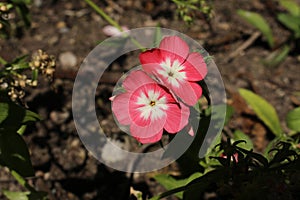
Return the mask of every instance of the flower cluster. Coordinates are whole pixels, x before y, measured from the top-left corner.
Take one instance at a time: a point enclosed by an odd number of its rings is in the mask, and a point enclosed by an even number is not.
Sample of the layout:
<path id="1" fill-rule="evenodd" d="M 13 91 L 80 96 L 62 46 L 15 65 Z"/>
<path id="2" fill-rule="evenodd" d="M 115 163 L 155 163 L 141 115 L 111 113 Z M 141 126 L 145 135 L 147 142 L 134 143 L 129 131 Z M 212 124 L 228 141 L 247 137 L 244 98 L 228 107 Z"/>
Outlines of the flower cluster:
<path id="1" fill-rule="evenodd" d="M 175 134 L 188 126 L 188 121 L 190 113 L 189 106 L 195 105 L 202 94 L 202 89 L 197 82 L 203 79 L 207 73 L 207 68 L 204 60 L 201 54 L 196 52 L 192 53 L 189 52 L 189 46 L 180 38 L 176 36 L 169 36 L 162 39 L 158 48 L 151 49 L 141 53 L 139 57 L 142 65 L 142 69 L 131 72 L 125 79 L 123 83 L 123 88 L 127 91 L 112 98 L 112 110 L 116 118 L 121 125 L 128 125 L 132 136 L 142 143 L 153 143 L 160 140 L 164 130 L 171 134 Z M 193 134 L 192 128 L 187 129 L 192 136 Z"/>
<path id="2" fill-rule="evenodd" d="M 37 86 L 38 82 L 38 74 L 42 74 L 46 76 L 51 82 L 55 69 L 56 64 L 54 56 L 48 54 L 41 50 L 39 50 L 33 54 L 31 59 L 28 63 L 27 56 L 20 57 L 9 63 L 5 61 L 6 64 L 0 65 L 0 92 L 4 91 L 13 101 L 20 100 L 25 96 L 25 88 L 29 86 L 33 87 Z"/>

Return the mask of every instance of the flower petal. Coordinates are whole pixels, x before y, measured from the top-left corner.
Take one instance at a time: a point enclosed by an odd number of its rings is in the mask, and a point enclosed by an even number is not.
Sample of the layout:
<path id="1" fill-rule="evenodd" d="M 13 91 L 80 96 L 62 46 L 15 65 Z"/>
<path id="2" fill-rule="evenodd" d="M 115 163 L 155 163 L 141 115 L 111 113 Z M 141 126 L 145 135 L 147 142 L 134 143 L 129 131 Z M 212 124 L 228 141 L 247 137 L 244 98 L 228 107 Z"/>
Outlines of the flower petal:
<path id="1" fill-rule="evenodd" d="M 198 81 L 204 79 L 204 78 L 207 74 L 207 66 L 201 54 L 196 52 L 194 52 L 190 54 L 189 55 L 187 59 L 188 64 L 189 63 L 197 70 L 201 77 L 201 79 L 195 81 Z"/>
<path id="2" fill-rule="evenodd" d="M 145 144 L 150 143 L 154 143 L 160 140 L 162 136 L 163 132 L 163 129 L 161 130 L 153 136 L 148 138 L 143 138 L 135 137 L 140 143 Z"/>
<path id="3" fill-rule="evenodd" d="M 133 91 L 137 89 L 137 88 L 142 86 L 143 85 L 150 83 L 155 83 L 155 81 L 149 77 L 146 73 L 141 70 L 135 70 L 137 71 L 132 71 L 125 79 L 123 83 L 123 87 L 128 91 Z"/>
<path id="4" fill-rule="evenodd" d="M 168 114 L 166 123 L 164 127 L 167 132 L 172 133 L 176 133 L 183 129 L 186 125 L 187 125 L 190 113 L 190 112 L 189 108 L 182 103 L 180 103 L 180 108 L 178 104 L 173 104 L 169 105 L 169 110 L 168 108 L 167 114 Z"/>
<path id="5" fill-rule="evenodd" d="M 138 126 L 136 123 L 132 122 L 132 124 L 130 126 L 130 132 L 133 137 L 136 137 L 142 139 L 149 139 L 155 136 L 158 132 L 163 130 L 163 127 L 166 122 L 167 116 L 166 114 L 165 116 L 157 120 L 153 121 L 147 126 Z"/>
<path id="6" fill-rule="evenodd" d="M 131 122 L 129 115 L 129 99 L 131 95 L 131 93 L 125 92 L 127 93 L 123 93 L 114 97 L 114 99 L 112 103 L 112 111 L 120 124 L 127 125 L 129 125 Z"/>
<path id="7" fill-rule="evenodd" d="M 171 85 L 170 86 L 174 93 L 179 97 L 180 97 L 183 102 L 190 106 L 194 106 L 202 94 L 202 89 L 197 83 L 185 81 L 181 81 L 179 87 L 175 87 Z"/>
<path id="8" fill-rule="evenodd" d="M 188 56 L 189 52 L 189 47 L 186 42 L 179 37 L 177 36 L 169 36 L 164 38 L 163 39 L 159 45 L 159 49 L 164 50 L 179 56 L 185 59 Z M 173 58 L 172 60 L 174 60 Z"/>

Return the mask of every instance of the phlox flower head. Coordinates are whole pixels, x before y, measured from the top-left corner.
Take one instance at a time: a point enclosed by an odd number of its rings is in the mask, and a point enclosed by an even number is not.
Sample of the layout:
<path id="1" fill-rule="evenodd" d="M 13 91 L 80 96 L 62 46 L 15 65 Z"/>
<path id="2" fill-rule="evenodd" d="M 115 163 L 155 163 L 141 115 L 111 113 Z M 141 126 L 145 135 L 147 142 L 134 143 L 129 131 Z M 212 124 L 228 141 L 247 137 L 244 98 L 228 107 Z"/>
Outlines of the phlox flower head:
<path id="1" fill-rule="evenodd" d="M 169 36 L 162 39 L 158 48 L 151 49 L 144 52 L 140 54 L 140 61 L 142 65 L 143 70 L 150 75 L 155 76 L 160 82 L 162 84 L 173 92 L 177 96 L 186 104 L 190 106 L 194 106 L 202 94 L 202 89 L 197 82 L 201 80 L 206 76 L 207 72 L 207 67 L 205 62 L 201 54 L 197 52 L 189 53 L 189 47 L 186 42 L 177 36 Z"/>
<path id="2" fill-rule="evenodd" d="M 124 79 L 123 86 L 125 92 L 118 94 L 112 98 L 112 110 L 119 124 L 129 126 L 130 134 L 142 143 L 153 143 L 158 141 L 161 139 L 164 129 L 169 133 L 174 134 L 183 129 L 188 123 L 190 112 L 189 108 L 182 103 L 177 101 L 167 88 L 148 76 L 143 70 L 137 70 L 132 72 Z"/>

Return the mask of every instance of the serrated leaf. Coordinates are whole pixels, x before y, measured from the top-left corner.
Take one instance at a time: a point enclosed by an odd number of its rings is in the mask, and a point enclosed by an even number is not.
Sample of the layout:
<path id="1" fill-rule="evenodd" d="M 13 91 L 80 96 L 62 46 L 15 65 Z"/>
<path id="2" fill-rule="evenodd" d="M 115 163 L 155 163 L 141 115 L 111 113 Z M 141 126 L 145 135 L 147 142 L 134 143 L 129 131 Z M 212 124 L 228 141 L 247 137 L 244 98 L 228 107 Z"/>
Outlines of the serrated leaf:
<path id="1" fill-rule="evenodd" d="M 270 47 L 273 47 L 274 45 L 274 41 L 272 32 L 270 27 L 266 21 L 260 14 L 252 12 L 239 9 L 236 13 L 250 24 L 262 32 L 262 33 L 266 38 Z"/>
<path id="2" fill-rule="evenodd" d="M 283 131 L 281 127 L 279 119 L 277 114 L 275 108 L 264 99 L 258 95 L 257 95 L 250 91 L 245 89 L 239 89 L 239 91 L 240 95 L 244 98 L 248 105 L 253 109 L 256 114 L 264 123 L 273 133 L 275 135 L 280 138 L 283 134 Z"/>
<path id="3" fill-rule="evenodd" d="M 12 200 L 29 200 L 28 197 L 28 196 L 30 193 L 29 191 L 25 192 L 17 192 L 13 191 L 3 190 L 3 193 L 7 199 Z"/>
<path id="4" fill-rule="evenodd" d="M 295 16 L 299 16 L 300 14 L 300 6 L 293 0 L 279 0 L 279 4 L 283 7 L 291 14 Z"/>
<path id="5" fill-rule="evenodd" d="M 300 132 L 300 107 L 296 108 L 288 113 L 286 117 L 286 121 L 287 125 L 290 129 L 295 131 Z"/>
<path id="6" fill-rule="evenodd" d="M 25 142 L 21 136 L 17 133 L 15 132 L 11 132 L 7 130 L 7 131 L 3 132 L 2 130 L 0 133 L 0 153 L 1 161 L 5 163 L 3 164 L 10 169 L 15 171 L 19 174 L 24 177 L 27 177 L 34 176 L 34 171 L 31 162 L 30 157 L 27 146 Z"/>
<path id="7" fill-rule="evenodd" d="M 245 149 L 249 150 L 253 149 L 253 144 L 251 140 L 248 135 L 247 135 L 241 131 L 240 130 L 236 130 L 233 135 L 233 140 L 236 141 L 243 140 L 247 143 L 242 142 L 244 143 L 240 143 L 236 146 L 238 146 Z"/>

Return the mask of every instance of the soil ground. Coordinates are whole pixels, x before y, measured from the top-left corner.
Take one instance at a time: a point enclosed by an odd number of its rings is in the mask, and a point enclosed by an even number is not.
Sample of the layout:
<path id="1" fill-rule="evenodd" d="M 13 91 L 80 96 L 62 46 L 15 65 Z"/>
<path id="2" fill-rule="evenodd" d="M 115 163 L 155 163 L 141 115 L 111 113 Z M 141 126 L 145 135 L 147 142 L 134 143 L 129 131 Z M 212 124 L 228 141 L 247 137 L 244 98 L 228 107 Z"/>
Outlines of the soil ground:
<path id="1" fill-rule="evenodd" d="M 20 37 L 7 40 L 0 39 L 0 51 L 3 58 L 10 60 L 19 55 L 30 54 L 38 49 L 42 49 L 58 58 L 57 69 L 54 81 L 51 86 L 47 84 L 40 84 L 38 88 L 28 91 L 25 99 L 29 108 L 42 116 L 43 120 L 26 132 L 25 137 L 31 153 L 31 157 L 36 173 L 36 177 L 30 180 L 37 189 L 47 191 L 51 200 L 64 199 L 82 199 L 86 200 L 95 199 L 108 200 L 125 199 L 128 192 L 127 187 L 130 183 L 135 190 L 143 191 L 144 196 L 152 196 L 165 190 L 151 178 L 156 172 L 145 174 L 136 174 L 131 181 L 127 174 L 115 171 L 104 166 L 90 155 L 82 144 L 77 134 L 72 117 L 71 104 L 72 87 L 75 76 L 81 62 L 96 45 L 107 37 L 103 34 L 102 29 L 108 23 L 99 16 L 85 3 L 77 0 L 41 1 L 36 0 L 31 7 L 32 23 L 32 29 L 24 31 Z M 244 9 L 258 12 L 267 16 L 267 20 L 271 24 L 277 43 L 281 42 L 289 33 L 275 22 L 269 7 L 264 1 L 214 0 L 213 5 L 214 14 L 209 26 L 202 14 L 197 13 L 194 17 L 194 24 L 187 26 L 175 13 L 176 6 L 170 1 L 143 0 L 139 1 L 130 0 L 104 1 L 94 1 L 103 8 L 108 14 L 122 25 L 132 28 L 160 25 L 162 27 L 176 30 L 186 34 L 200 43 L 213 57 L 222 75 L 227 92 L 228 103 L 232 105 L 236 111 L 227 128 L 231 130 L 240 129 L 250 136 L 253 140 L 256 151 L 262 151 L 268 143 L 270 135 L 268 129 L 249 110 L 237 92 L 238 87 L 250 89 L 263 97 L 275 107 L 283 126 L 286 113 L 293 108 L 300 105 L 300 99 L 294 93 L 300 91 L 299 66 L 300 58 L 295 55 L 291 55 L 277 67 L 265 67 L 262 62 L 271 52 L 262 36 L 258 37 L 248 48 L 234 56 L 231 54 L 257 31 L 239 18 L 236 13 L 236 9 Z M 101 122 L 107 129 L 113 130 L 114 125 L 110 124 L 111 119 L 110 106 L 109 102 L 103 100 L 111 95 L 114 84 L 110 83 L 102 83 L 95 99 L 99 107 L 98 111 L 104 116 Z M 5 169 L 1 168 L 0 173 L 0 189 L 22 190 Z M 66 56 L 66 51 L 70 55 L 75 57 L 75 65 L 62 63 Z M 175 163 L 159 172 L 178 173 Z M 124 68 L 119 62 L 112 64 L 122 72 Z M 130 67 L 133 61 L 124 59 L 123 64 Z M 0 192 L 0 199 L 4 198 Z"/>

